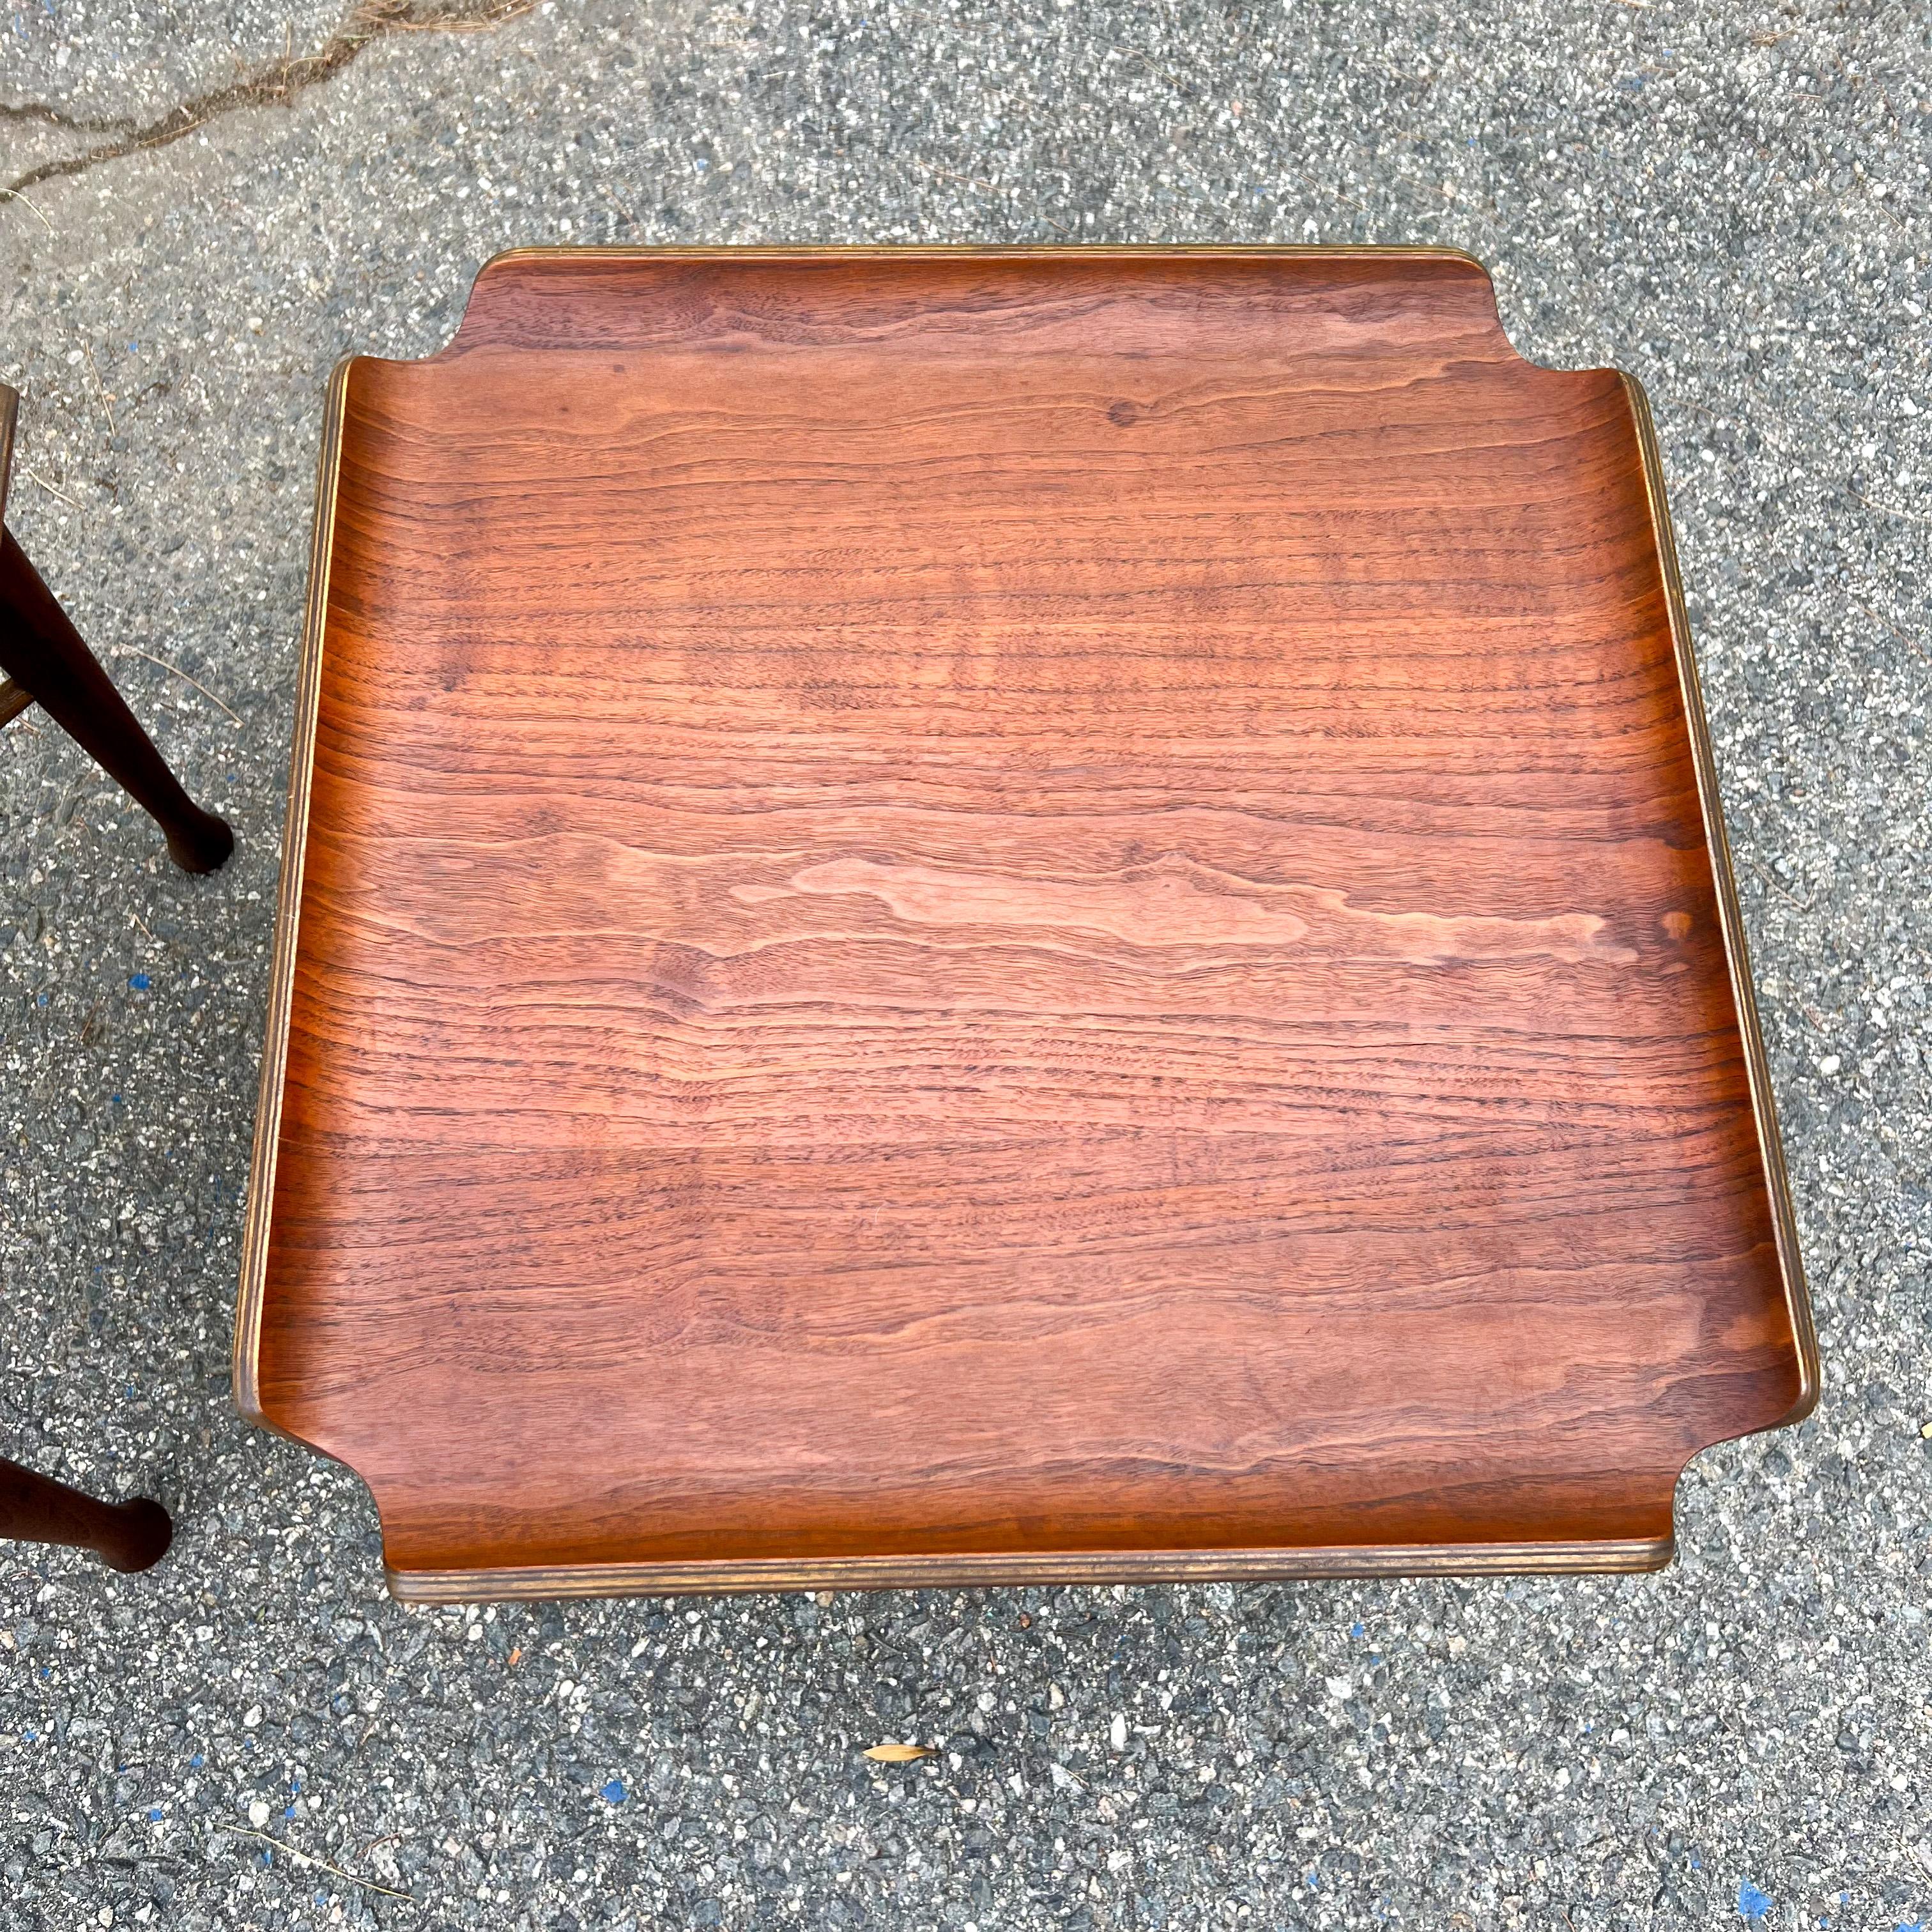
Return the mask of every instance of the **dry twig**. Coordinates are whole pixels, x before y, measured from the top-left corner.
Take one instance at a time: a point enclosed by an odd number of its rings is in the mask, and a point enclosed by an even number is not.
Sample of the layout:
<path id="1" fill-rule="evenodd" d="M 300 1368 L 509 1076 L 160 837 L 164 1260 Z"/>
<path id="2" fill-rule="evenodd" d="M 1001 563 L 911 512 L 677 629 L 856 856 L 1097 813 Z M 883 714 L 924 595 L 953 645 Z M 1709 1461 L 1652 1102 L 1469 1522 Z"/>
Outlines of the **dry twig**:
<path id="1" fill-rule="evenodd" d="M 188 683 L 207 698 L 238 725 L 244 722 L 221 699 L 185 670 L 137 646 L 129 645 L 122 648 L 171 673 Z"/>
<path id="2" fill-rule="evenodd" d="M 288 1855 L 302 1865 L 321 1869 L 351 1885 L 394 1898 L 412 1899 L 413 1895 L 369 1879 L 356 1876 L 268 1834 L 250 1828 L 224 1824 L 218 1828 L 230 1834 L 253 1838 Z"/>

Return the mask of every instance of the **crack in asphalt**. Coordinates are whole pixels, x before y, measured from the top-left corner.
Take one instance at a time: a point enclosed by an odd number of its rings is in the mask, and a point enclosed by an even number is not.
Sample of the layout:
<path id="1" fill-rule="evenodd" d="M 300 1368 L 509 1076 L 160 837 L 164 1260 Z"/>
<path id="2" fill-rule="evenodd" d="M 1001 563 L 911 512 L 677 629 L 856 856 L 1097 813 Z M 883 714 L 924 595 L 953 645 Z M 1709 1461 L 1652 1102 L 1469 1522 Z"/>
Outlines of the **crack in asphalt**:
<path id="1" fill-rule="evenodd" d="M 79 154 L 41 163 L 0 188 L 0 204 L 46 181 L 76 176 L 109 160 L 170 144 L 230 112 L 248 106 L 292 104 L 298 95 L 342 70 L 374 42 L 404 32 L 488 32 L 532 10 L 536 0 L 362 0 L 334 34 L 316 52 L 273 62 L 238 81 L 182 102 L 152 121 L 131 116 L 94 118 L 76 116 L 44 101 L 0 104 L 0 120 L 32 121 L 68 131 L 114 136 Z"/>
<path id="2" fill-rule="evenodd" d="M 134 124 L 134 117 L 109 117 L 92 118 L 76 117 L 47 103 L 33 101 L 17 104 L 0 101 L 0 121 L 16 120 L 38 122 L 68 130 L 86 132 L 109 132 Z"/>

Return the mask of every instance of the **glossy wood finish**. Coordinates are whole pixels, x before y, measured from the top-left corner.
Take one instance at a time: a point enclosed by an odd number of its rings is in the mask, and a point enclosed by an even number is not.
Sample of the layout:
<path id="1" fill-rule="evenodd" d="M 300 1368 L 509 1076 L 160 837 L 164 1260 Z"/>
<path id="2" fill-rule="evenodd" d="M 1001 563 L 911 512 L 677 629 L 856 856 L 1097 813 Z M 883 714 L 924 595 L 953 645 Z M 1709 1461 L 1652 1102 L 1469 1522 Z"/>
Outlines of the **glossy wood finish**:
<path id="1" fill-rule="evenodd" d="M 193 803 L 3 520 L 19 398 L 11 388 L 0 384 L 0 725 L 36 702 L 154 819 L 164 833 L 171 857 L 185 870 L 198 874 L 218 869 L 232 852 L 233 833 L 225 821 Z"/>
<path id="2" fill-rule="evenodd" d="M 1545 371 L 1510 351 L 1479 266 L 1445 253 L 1230 252 L 519 254 L 485 269 L 455 342 L 427 363 L 350 362 L 333 391 L 236 1359 L 243 1408 L 353 1466 L 374 1490 L 394 1587 L 408 1594 L 1096 1576 L 1642 1567 L 1668 1556 L 1673 1481 L 1700 1446 L 1802 1412 L 1816 1362 L 1642 400 L 1615 371 Z"/>

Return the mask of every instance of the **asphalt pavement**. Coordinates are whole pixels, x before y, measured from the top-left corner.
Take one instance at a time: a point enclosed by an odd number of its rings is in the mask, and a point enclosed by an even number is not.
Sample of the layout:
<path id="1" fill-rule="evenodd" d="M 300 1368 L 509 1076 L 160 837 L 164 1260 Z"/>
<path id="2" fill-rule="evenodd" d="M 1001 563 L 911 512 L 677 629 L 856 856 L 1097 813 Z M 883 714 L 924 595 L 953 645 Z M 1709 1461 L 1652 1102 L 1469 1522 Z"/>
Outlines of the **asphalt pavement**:
<path id="1" fill-rule="evenodd" d="M 65 1552 L 0 1546 L 0 1927 L 582 1928 L 586 1927 L 1326 1928 L 1909 1927 L 1932 1916 L 1928 1082 L 1932 636 L 1932 28 L 1922 5 L 1619 0 L 1172 8 L 1094 2 L 391 6 L 344 15 L 322 0 L 12 0 L 0 40 L 0 375 L 27 391 L 10 520 L 192 788 L 236 825 L 236 859 L 206 880 L 173 872 L 150 824 L 32 712 L 0 735 L 0 1450 L 102 1490 L 162 1495 L 180 1532 L 160 1570 L 122 1579 Z M 1441 242 L 1490 266 L 1511 339 L 1534 361 L 1632 370 L 1655 405 L 1826 1366 L 1824 1400 L 1804 1426 L 1702 1455 L 1680 1485 L 1676 1565 L 1652 1578 L 1004 1591 L 405 1610 L 384 1594 L 374 1510 L 355 1478 L 236 1420 L 226 1372 L 324 380 L 345 352 L 419 357 L 448 340 L 479 263 L 522 242 Z M 902 1766 L 862 1756 L 888 1737 L 938 1748 Z"/>

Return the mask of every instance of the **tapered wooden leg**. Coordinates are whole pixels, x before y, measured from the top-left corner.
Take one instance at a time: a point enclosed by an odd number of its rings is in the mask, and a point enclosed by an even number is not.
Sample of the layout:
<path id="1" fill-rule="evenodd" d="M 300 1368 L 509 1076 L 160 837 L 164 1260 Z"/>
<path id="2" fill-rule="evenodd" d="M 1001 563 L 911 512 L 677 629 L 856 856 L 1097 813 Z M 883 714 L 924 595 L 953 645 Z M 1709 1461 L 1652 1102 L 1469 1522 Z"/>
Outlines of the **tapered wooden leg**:
<path id="1" fill-rule="evenodd" d="M 224 820 L 199 808 L 188 797 L 10 533 L 0 529 L 0 668 L 20 686 L 154 818 L 164 832 L 170 854 L 178 865 L 192 872 L 209 872 L 223 864 L 232 850 L 233 834 Z"/>
<path id="2" fill-rule="evenodd" d="M 172 1538 L 172 1522 L 164 1508 L 149 1498 L 139 1498 L 116 1504 L 106 1504 L 6 1460 L 0 1458 L 0 1538 L 93 1550 L 116 1570 L 136 1571 L 151 1568 L 165 1553 Z"/>

